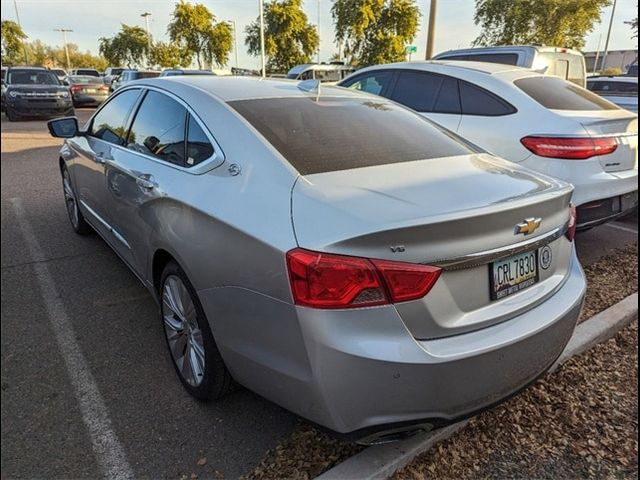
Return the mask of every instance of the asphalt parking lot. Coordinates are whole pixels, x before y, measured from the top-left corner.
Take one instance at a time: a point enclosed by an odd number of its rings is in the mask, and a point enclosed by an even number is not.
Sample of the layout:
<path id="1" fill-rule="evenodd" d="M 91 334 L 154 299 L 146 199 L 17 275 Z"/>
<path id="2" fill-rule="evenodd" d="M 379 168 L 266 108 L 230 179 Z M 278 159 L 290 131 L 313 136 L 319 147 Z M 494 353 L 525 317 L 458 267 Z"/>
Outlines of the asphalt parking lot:
<path id="1" fill-rule="evenodd" d="M 2 478 L 94 478 L 101 475 L 101 465 L 94 455 L 93 438 L 85 425 L 92 425 L 80 403 L 91 399 L 92 392 L 77 390 L 52 327 L 61 312 L 69 322 L 75 339 L 67 339 L 79 347 L 105 408 L 107 422 L 126 458 L 127 468 L 135 477 L 176 478 L 196 472 L 202 477 L 237 477 L 253 469 L 264 453 L 292 431 L 297 421 L 295 416 L 242 388 L 217 403 L 202 404 L 189 396 L 181 387 L 168 357 L 155 303 L 135 277 L 97 235 L 82 238 L 74 234 L 67 220 L 56 159 L 60 141 L 49 137 L 44 121 L 7 122 L 3 114 L 1 126 L 2 302 L 2 373 L 1 384 L 2 438 Z M 590 264 L 613 249 L 637 241 L 637 218 L 629 218 L 579 234 L 576 242 L 582 263 Z M 41 264 L 55 283 L 55 299 L 43 289 Z M 82 124 L 93 110 L 83 109 L 77 112 Z M 41 250 L 35 257 L 33 244 Z M 207 465 L 196 465 L 204 457 Z"/>

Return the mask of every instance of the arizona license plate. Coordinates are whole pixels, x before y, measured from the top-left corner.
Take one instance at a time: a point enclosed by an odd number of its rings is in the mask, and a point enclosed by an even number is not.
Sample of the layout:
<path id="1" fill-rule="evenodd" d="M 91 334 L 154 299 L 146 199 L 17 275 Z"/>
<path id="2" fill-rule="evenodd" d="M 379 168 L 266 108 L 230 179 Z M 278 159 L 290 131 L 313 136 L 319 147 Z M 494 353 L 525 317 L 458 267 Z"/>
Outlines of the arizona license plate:
<path id="1" fill-rule="evenodd" d="M 538 270 L 538 258 L 537 251 L 533 251 L 513 256 L 495 262 L 490 265 L 491 300 L 497 300 L 518 292 L 534 284 L 539 281 Z"/>
<path id="2" fill-rule="evenodd" d="M 84 92 L 87 93 L 97 93 L 97 89 L 84 89 Z"/>

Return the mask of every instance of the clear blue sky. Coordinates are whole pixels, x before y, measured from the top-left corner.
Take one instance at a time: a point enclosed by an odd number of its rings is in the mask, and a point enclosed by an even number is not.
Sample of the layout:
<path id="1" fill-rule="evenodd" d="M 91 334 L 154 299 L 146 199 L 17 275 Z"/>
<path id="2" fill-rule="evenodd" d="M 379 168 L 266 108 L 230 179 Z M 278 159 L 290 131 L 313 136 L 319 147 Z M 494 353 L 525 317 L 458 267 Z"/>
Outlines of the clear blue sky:
<path id="1" fill-rule="evenodd" d="M 49 44 L 62 45 L 62 40 L 59 32 L 53 32 L 54 28 L 67 28 L 75 30 L 67 36 L 69 41 L 78 44 L 82 50 L 89 50 L 97 54 L 98 38 L 113 36 L 119 29 L 120 23 L 144 26 L 144 21 L 139 15 L 146 11 L 151 12 L 150 29 L 154 39 L 166 39 L 166 29 L 175 1 L 123 0 L 16 0 L 22 26 L 31 39 L 39 39 Z M 473 24 L 474 0 L 440 0 L 437 19 L 436 52 L 453 48 L 469 46 L 478 33 L 478 28 Z M 258 0 L 198 0 L 209 8 L 219 20 L 235 20 L 238 28 L 239 62 L 241 67 L 254 68 L 259 67 L 259 60 L 246 54 L 244 43 L 244 29 L 258 14 Z M 622 23 L 636 16 L 637 0 L 618 0 L 610 44 L 610 49 L 637 49 L 637 40 L 630 39 L 630 27 Z M 325 61 L 338 50 L 333 43 L 333 28 L 330 14 L 331 0 L 320 0 L 321 61 Z M 611 11 L 611 6 L 603 13 L 601 22 L 587 38 L 586 50 L 596 50 L 600 38 L 603 47 Z M 425 27 L 430 0 L 417 0 L 423 14 L 419 34 L 413 43 L 419 47 L 413 59 L 422 58 L 425 50 Z M 14 0 L 0 0 L 2 19 L 15 20 Z M 305 0 L 304 8 L 311 23 L 317 23 L 317 0 Z M 232 53 L 230 63 L 235 61 Z"/>

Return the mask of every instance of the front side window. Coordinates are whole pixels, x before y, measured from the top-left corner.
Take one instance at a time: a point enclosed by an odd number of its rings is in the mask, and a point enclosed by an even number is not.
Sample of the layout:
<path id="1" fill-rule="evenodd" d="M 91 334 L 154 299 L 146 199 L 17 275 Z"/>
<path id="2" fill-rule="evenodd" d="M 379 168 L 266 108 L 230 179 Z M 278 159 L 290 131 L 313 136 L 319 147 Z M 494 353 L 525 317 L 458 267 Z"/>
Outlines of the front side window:
<path id="1" fill-rule="evenodd" d="M 522 78 L 514 81 L 514 84 L 526 94 L 545 108 L 559 110 L 589 111 L 612 110 L 620 109 L 616 105 L 583 88 L 554 76 L 538 76 Z"/>
<path id="2" fill-rule="evenodd" d="M 185 166 L 185 131 L 187 115 L 185 107 L 166 95 L 155 91 L 148 91 L 133 121 L 127 141 L 127 148 L 137 152 L 145 154 L 176 165 Z"/>
<path id="3" fill-rule="evenodd" d="M 114 144 L 123 146 L 125 143 L 127 121 L 131 110 L 135 104 L 140 94 L 140 89 L 133 89 L 122 92 L 111 99 L 100 110 L 93 119 L 88 133 L 92 136 Z"/>
<path id="4" fill-rule="evenodd" d="M 516 109 L 505 101 L 493 94 L 475 85 L 460 80 L 460 93 L 462 112 L 465 115 L 494 116 L 501 116 L 515 113 Z"/>
<path id="5" fill-rule="evenodd" d="M 381 95 L 383 91 L 388 90 L 393 76 L 393 72 L 384 71 L 379 72 L 373 72 L 353 79 L 342 84 L 342 86 L 377 95 Z"/>

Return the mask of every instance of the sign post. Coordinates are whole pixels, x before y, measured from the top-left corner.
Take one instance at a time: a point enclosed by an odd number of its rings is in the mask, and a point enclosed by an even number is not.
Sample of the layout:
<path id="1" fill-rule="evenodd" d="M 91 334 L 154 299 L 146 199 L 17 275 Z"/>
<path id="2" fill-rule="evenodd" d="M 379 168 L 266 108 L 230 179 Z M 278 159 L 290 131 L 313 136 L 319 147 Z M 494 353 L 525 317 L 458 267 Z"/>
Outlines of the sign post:
<path id="1" fill-rule="evenodd" d="M 411 61 L 411 56 L 412 54 L 417 52 L 417 46 L 413 45 L 409 45 L 405 47 L 405 54 L 408 55 L 408 60 Z"/>

